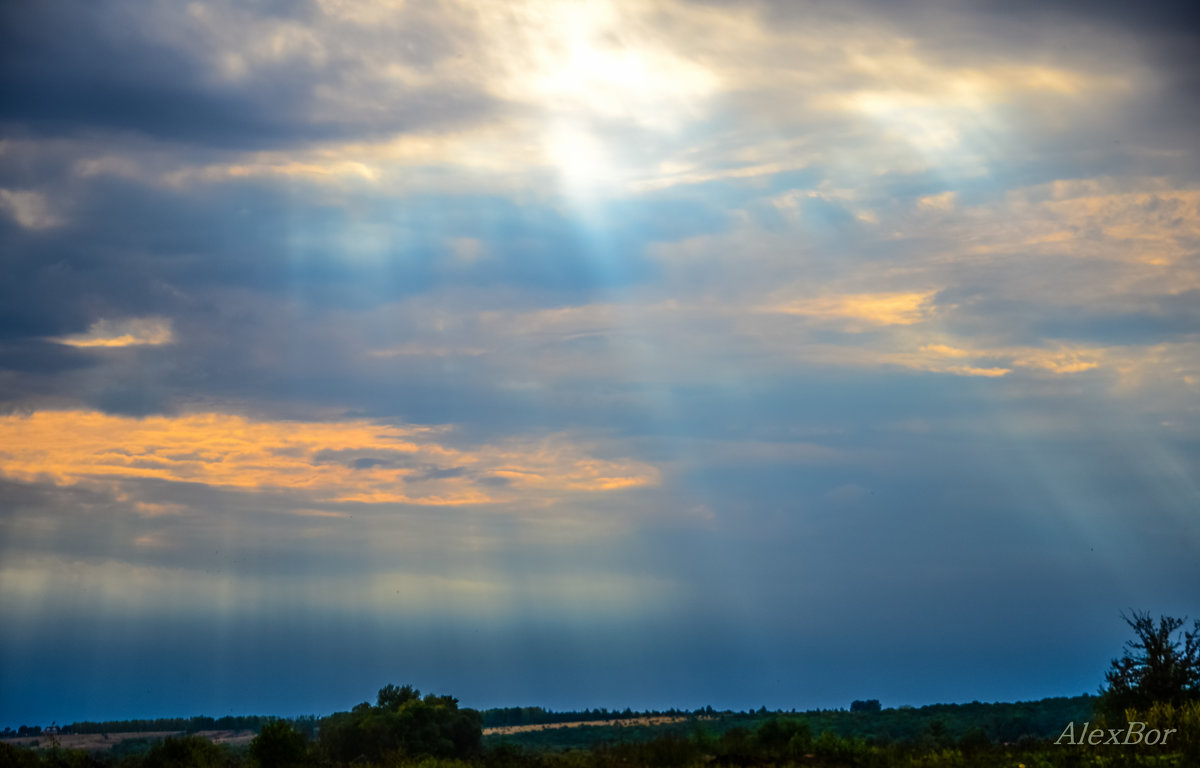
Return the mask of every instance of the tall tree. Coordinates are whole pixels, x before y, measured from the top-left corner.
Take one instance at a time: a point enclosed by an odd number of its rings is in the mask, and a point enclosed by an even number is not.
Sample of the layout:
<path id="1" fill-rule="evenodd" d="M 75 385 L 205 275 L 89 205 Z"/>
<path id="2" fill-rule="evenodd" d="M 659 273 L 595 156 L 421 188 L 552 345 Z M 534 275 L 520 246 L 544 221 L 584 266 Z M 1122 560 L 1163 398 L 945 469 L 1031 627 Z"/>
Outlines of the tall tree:
<path id="1" fill-rule="evenodd" d="M 1128 708 L 1143 709 L 1157 702 L 1179 705 L 1200 698 L 1200 619 L 1194 622 L 1191 631 L 1179 632 L 1186 625 L 1186 618 L 1163 616 L 1156 623 L 1149 613 L 1133 611 L 1132 617 L 1121 615 L 1134 631 L 1135 638 L 1126 642 L 1123 657 L 1113 660 L 1106 676 L 1107 688 L 1102 689 L 1102 709 L 1118 714 Z"/>
<path id="2" fill-rule="evenodd" d="M 308 747 L 305 737 L 292 726 L 288 721 L 280 719 L 269 722 L 263 726 L 260 732 L 250 744 L 250 754 L 260 768 L 303 768 L 308 762 Z"/>
<path id="3" fill-rule="evenodd" d="M 420 691 L 409 685 L 398 687 L 393 684 L 389 684 L 378 691 L 377 702 L 377 707 L 387 711 L 398 711 L 406 703 L 420 698 Z"/>
<path id="4" fill-rule="evenodd" d="M 351 712 L 340 712 L 323 719 L 320 724 L 320 744 L 327 757 L 336 762 L 350 762 L 361 756 L 371 762 L 395 758 L 418 758 L 423 756 L 457 758 L 468 758 L 477 754 L 481 747 L 481 716 L 476 710 L 458 707 L 457 698 L 427 694 L 422 700 L 417 690 L 409 686 L 388 685 L 381 689 L 375 707 L 366 702 L 356 705 Z"/>

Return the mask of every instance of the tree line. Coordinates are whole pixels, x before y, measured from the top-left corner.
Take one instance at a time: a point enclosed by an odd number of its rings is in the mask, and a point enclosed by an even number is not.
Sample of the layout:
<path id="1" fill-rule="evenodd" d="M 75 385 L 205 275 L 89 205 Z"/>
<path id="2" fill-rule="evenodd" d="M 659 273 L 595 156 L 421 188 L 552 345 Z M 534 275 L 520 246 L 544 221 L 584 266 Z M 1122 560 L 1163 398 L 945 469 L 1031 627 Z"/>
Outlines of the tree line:
<path id="1" fill-rule="evenodd" d="M 212 730 L 260 730 L 266 723 L 279 718 L 257 715 L 242 715 L 217 717 L 201 716 L 169 718 L 116 720 L 112 721 L 79 721 L 56 728 L 59 734 L 100 734 L 146 732 L 174 732 L 193 733 Z M 0 735 L 4 738 L 39 736 L 50 730 L 39 726 L 23 725 L 16 729 L 7 726 Z M 316 717 L 296 718 L 297 726 L 302 727 L 305 720 L 315 721 Z"/>
<path id="2" fill-rule="evenodd" d="M 1010 704 L 972 704 L 883 709 L 877 700 L 856 700 L 845 710 L 786 715 L 765 711 L 671 724 L 665 728 L 609 728 L 597 726 L 501 738 L 486 744 L 482 737 L 483 715 L 448 696 L 424 695 L 411 686 L 385 685 L 374 700 L 321 719 L 196 718 L 88 724 L 96 726 L 170 724 L 178 731 L 224 729 L 220 726 L 258 725 L 258 736 L 241 751 L 190 734 L 131 744 L 96 754 L 56 748 L 31 750 L 0 743 L 0 768 L 318 768 L 419 766 L 423 768 L 629 768 L 664 766 L 668 768 L 799 766 L 819 768 L 956 768 L 1023 765 L 1117 765 L 1186 768 L 1200 765 L 1200 620 L 1187 629 L 1185 620 L 1136 612 L 1124 618 L 1134 632 L 1121 657 L 1112 661 L 1099 695 Z M 1108 734 L 1136 721 L 1179 735 L 1172 743 L 1115 744 L 1053 740 L 1064 723 L 1086 718 L 1086 727 Z M 580 713 L 550 713 L 540 708 L 493 709 L 494 722 L 554 717 L 581 719 Z M 568 733 L 583 741 L 574 749 L 549 749 L 530 738 Z M 595 719 L 614 719 L 606 710 L 584 710 Z"/>

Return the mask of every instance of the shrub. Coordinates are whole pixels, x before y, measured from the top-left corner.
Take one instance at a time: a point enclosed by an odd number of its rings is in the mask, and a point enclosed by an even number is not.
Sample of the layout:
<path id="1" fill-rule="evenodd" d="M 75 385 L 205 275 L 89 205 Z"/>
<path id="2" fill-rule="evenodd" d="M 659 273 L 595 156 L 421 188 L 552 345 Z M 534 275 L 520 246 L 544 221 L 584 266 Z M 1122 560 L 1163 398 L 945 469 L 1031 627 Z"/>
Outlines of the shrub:
<path id="1" fill-rule="evenodd" d="M 224 768 L 230 761 L 227 753 L 207 739 L 192 735 L 176 737 L 167 737 L 149 749 L 142 761 L 142 768 Z"/>
<path id="2" fill-rule="evenodd" d="M 266 724 L 250 744 L 250 755 L 260 768 L 300 768 L 308 764 L 308 745 L 303 735 L 296 731 L 290 723 L 284 720 L 276 720 Z"/>

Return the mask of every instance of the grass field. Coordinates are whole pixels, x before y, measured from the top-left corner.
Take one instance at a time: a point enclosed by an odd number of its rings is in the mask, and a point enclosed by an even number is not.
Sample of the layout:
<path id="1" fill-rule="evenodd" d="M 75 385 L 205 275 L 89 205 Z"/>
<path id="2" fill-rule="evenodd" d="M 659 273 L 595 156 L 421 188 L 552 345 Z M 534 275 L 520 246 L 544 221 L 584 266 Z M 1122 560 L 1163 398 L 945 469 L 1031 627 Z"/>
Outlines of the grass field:
<path id="1" fill-rule="evenodd" d="M 64 749 L 98 751 L 108 749 L 125 741 L 143 739 L 156 740 L 180 734 L 184 731 L 147 731 L 100 734 L 76 734 L 44 735 L 4 739 L 0 741 L 17 746 L 60 747 Z M 256 734 L 252 731 L 210 730 L 195 733 L 217 744 L 248 745 Z"/>
<path id="2" fill-rule="evenodd" d="M 483 736 L 499 736 L 567 728 L 573 728 L 593 726 L 620 727 L 649 727 L 672 724 L 697 718 L 689 716 L 655 716 L 645 717 L 579 721 L 509 726 L 500 726 L 484 728 L 482 732 Z"/>

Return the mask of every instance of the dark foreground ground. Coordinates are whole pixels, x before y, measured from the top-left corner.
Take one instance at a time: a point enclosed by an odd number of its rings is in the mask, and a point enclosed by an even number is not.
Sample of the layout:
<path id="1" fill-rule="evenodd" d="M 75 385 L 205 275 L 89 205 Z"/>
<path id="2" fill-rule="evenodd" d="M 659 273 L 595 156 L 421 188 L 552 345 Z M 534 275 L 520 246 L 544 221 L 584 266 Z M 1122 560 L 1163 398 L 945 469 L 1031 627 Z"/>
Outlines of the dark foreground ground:
<path id="1" fill-rule="evenodd" d="M 534 710 L 519 717 L 486 712 L 475 722 L 492 723 L 476 731 L 476 745 L 468 752 L 436 754 L 390 749 L 359 754 L 356 744 L 333 744 L 334 719 L 265 720 L 262 738 L 253 730 L 120 731 L 28 737 L 0 742 L 0 768 L 270 768 L 413 767 L 418 768 L 724 768 L 806 766 L 810 768 L 1077 768 L 1129 766 L 1160 768 L 1200 768 L 1200 705 L 1125 714 L 1146 722 L 1145 732 L 1176 728 L 1167 744 L 1128 743 L 1129 722 L 1110 722 L 1094 712 L 1095 697 L 1084 696 L 1005 704 L 979 703 L 865 711 L 643 713 L 582 720 Z M 367 744 L 381 721 L 372 721 L 368 712 L 348 733 Z M 1083 735 L 1103 727 L 1105 742 L 1093 744 Z M 1110 744 L 1109 730 L 1119 731 L 1124 741 Z M 553 722 L 523 722 L 541 717 Z"/>

